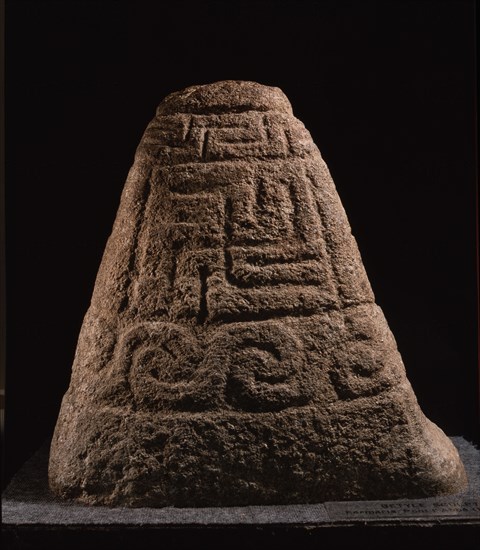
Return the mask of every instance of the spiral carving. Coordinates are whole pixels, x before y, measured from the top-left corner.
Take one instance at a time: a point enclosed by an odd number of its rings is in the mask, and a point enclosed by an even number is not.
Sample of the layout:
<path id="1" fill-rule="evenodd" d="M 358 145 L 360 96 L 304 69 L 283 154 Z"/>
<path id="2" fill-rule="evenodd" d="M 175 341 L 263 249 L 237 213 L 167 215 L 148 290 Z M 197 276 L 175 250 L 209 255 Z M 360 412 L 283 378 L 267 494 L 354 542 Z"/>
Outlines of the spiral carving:
<path id="1" fill-rule="evenodd" d="M 226 400 L 229 405 L 237 409 L 256 412 L 273 411 L 306 404 L 311 398 L 309 387 L 304 376 L 306 364 L 301 342 L 290 330 L 273 321 L 254 324 L 250 323 L 233 325 L 219 334 L 210 348 L 211 352 L 209 358 L 210 368 L 225 370 L 227 374 L 226 391 Z"/>
<path id="2" fill-rule="evenodd" d="M 137 326 L 127 333 L 123 342 L 121 356 L 136 406 L 142 409 L 159 410 L 204 410 L 215 407 L 218 399 L 215 393 L 217 387 L 223 383 L 215 372 L 205 372 L 201 365 L 203 353 L 195 337 L 187 329 L 173 323 L 151 323 Z"/>

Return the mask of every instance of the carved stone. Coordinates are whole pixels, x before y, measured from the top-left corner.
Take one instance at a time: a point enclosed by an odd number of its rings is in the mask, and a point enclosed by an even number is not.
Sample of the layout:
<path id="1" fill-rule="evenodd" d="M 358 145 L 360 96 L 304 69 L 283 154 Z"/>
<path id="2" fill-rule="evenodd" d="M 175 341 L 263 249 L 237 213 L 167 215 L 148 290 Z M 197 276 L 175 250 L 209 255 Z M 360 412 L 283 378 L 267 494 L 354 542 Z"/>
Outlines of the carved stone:
<path id="1" fill-rule="evenodd" d="M 393 336 L 374 297 L 342 206 L 325 163 L 303 124 L 294 118 L 288 100 L 280 90 L 249 82 L 227 81 L 204 86 L 194 86 L 165 98 L 142 138 L 122 195 L 120 207 L 99 271 L 91 304 L 81 330 L 69 389 L 64 398 L 51 449 L 49 476 L 51 489 L 60 496 L 94 504 L 137 506 L 201 506 L 315 502 L 329 500 L 420 497 L 460 491 L 467 482 L 457 451 L 441 430 L 423 416 L 410 385 Z"/>

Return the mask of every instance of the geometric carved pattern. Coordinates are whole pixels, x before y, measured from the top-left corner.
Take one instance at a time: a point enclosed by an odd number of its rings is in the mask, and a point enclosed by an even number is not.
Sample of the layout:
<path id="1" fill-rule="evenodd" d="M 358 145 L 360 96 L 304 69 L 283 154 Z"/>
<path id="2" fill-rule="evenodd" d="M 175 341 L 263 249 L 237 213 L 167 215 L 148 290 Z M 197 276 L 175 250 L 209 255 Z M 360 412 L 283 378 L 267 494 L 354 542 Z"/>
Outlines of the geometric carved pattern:
<path id="1" fill-rule="evenodd" d="M 228 365 L 228 375 L 226 393 L 228 403 L 238 409 L 257 412 L 274 411 L 307 404 L 311 396 L 311 387 L 306 383 L 305 374 L 306 363 L 300 340 L 292 333 L 273 320 L 254 325 L 250 322 L 233 326 L 220 334 L 221 341 L 214 342 L 212 347 L 214 358 L 210 355 L 209 360 L 216 365 Z"/>
<path id="2" fill-rule="evenodd" d="M 200 166 L 190 165 L 187 177 L 182 178 L 180 171 L 171 178 L 169 201 L 170 219 L 166 230 L 167 240 L 175 252 L 172 313 L 174 318 L 196 318 L 201 322 L 222 318 L 225 322 L 244 321 L 286 315 L 307 315 L 335 304 L 337 300 L 336 287 L 322 235 L 322 227 L 311 189 L 311 182 L 302 171 L 282 173 L 281 166 L 277 166 L 275 175 L 253 169 L 248 175 L 234 169 L 232 174 L 219 171 L 215 163 Z"/>
<path id="3" fill-rule="evenodd" d="M 220 329 L 207 344 L 204 354 L 191 331 L 177 324 L 160 322 L 137 325 L 123 336 L 118 352 L 121 368 L 127 375 L 135 406 L 144 410 L 210 410 L 230 408 L 257 412 L 278 410 L 306 404 L 310 397 L 310 388 L 305 382 L 305 359 L 301 344 L 295 335 L 275 322 L 267 321 L 253 327 L 251 323 L 232 325 L 226 330 Z"/>
<path id="4" fill-rule="evenodd" d="M 284 158 L 289 155 L 289 148 L 294 146 L 282 116 L 274 113 L 268 114 L 250 112 L 231 115 L 179 115 L 158 117 L 156 123 L 149 126 L 144 136 L 143 150 L 149 153 L 161 164 L 173 165 L 200 162 L 209 162 L 244 159 L 250 157 L 261 159 Z"/>
<path id="5" fill-rule="evenodd" d="M 402 360 L 396 348 L 394 339 L 379 309 L 370 308 L 366 311 L 363 306 L 344 311 L 344 319 L 346 326 L 346 331 L 341 343 L 335 349 L 329 373 L 332 384 L 339 398 L 345 400 L 376 395 L 392 387 L 393 382 L 397 380 L 394 374 L 395 365 L 402 364 Z"/>
<path id="6" fill-rule="evenodd" d="M 179 410 L 230 408 L 255 411 L 276 410 L 308 402 L 308 384 L 298 385 L 304 362 L 299 340 L 276 324 L 275 319 L 288 316 L 305 317 L 339 306 L 339 290 L 325 240 L 321 211 L 303 158 L 311 152 L 313 145 L 302 124 L 280 113 L 249 112 L 201 115 L 193 114 L 161 115 L 148 127 L 140 147 L 159 169 L 158 184 L 153 184 L 151 192 L 162 195 L 155 201 L 163 206 L 152 238 L 158 238 L 162 232 L 165 245 L 170 252 L 170 299 L 167 311 L 170 323 L 156 322 L 133 330 L 142 337 L 125 341 L 140 343 L 132 357 L 130 386 L 141 406 Z M 331 382 L 341 398 L 351 398 L 382 390 L 370 379 L 376 378 L 377 363 L 372 359 L 370 372 L 363 376 L 341 356 L 350 352 L 339 349 L 333 362 L 343 365 L 329 370 Z M 222 326 L 212 344 L 204 341 L 203 353 L 185 322 L 214 327 L 218 322 Z M 155 375 L 165 367 L 143 368 L 144 364 L 167 365 L 165 373 L 177 368 L 178 379 L 166 379 Z M 179 365 L 171 351 L 179 346 L 186 361 Z"/>
<path id="7" fill-rule="evenodd" d="M 188 406 L 188 395 L 193 377 L 197 369 L 201 359 L 200 349 L 196 341 L 185 328 L 169 323 L 157 323 L 137 326 L 130 330 L 123 336 L 118 354 L 124 370 L 127 374 L 135 405 L 142 409 L 175 409 L 182 408 L 182 402 Z"/>

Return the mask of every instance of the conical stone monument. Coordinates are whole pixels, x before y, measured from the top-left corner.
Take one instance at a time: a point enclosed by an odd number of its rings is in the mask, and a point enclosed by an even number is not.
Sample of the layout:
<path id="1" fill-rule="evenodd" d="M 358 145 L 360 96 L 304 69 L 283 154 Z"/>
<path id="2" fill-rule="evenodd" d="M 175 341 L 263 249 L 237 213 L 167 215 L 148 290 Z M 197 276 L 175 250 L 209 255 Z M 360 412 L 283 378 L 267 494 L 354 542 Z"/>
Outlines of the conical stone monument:
<path id="1" fill-rule="evenodd" d="M 99 271 L 92 300 L 81 330 L 69 389 L 64 397 L 51 448 L 49 472 L 50 485 L 55 494 L 93 504 L 132 506 L 205 506 L 318 502 L 330 500 L 426 497 L 463 490 L 467 479 L 456 449 L 442 431 L 422 414 L 410 385 L 393 336 L 375 300 L 344 211 L 327 168 L 304 125 L 294 117 L 286 96 L 279 90 L 250 82 L 228 81 L 184 89 L 165 98 L 143 136 L 124 189 L 118 214 Z"/>

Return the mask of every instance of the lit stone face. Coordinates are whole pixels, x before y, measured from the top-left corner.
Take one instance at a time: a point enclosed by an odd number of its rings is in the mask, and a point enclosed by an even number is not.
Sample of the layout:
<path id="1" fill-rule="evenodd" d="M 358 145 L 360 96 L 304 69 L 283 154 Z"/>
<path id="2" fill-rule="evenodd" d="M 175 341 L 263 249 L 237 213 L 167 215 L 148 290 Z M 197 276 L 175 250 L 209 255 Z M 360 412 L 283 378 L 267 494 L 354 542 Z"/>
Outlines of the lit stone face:
<path id="1" fill-rule="evenodd" d="M 280 90 L 249 82 L 227 81 L 189 88 L 165 98 L 142 138 L 123 193 L 118 215 L 99 270 L 92 301 L 80 334 L 70 387 L 64 398 L 51 449 L 49 483 L 56 494 L 89 503 L 114 505 L 189 506 L 316 502 L 330 500 L 432 496 L 461 490 L 467 481 L 458 454 L 443 432 L 423 416 L 410 386 L 396 344 L 380 308 L 376 304 L 348 221 L 325 163 L 303 124 L 293 117 L 289 102 Z"/>

